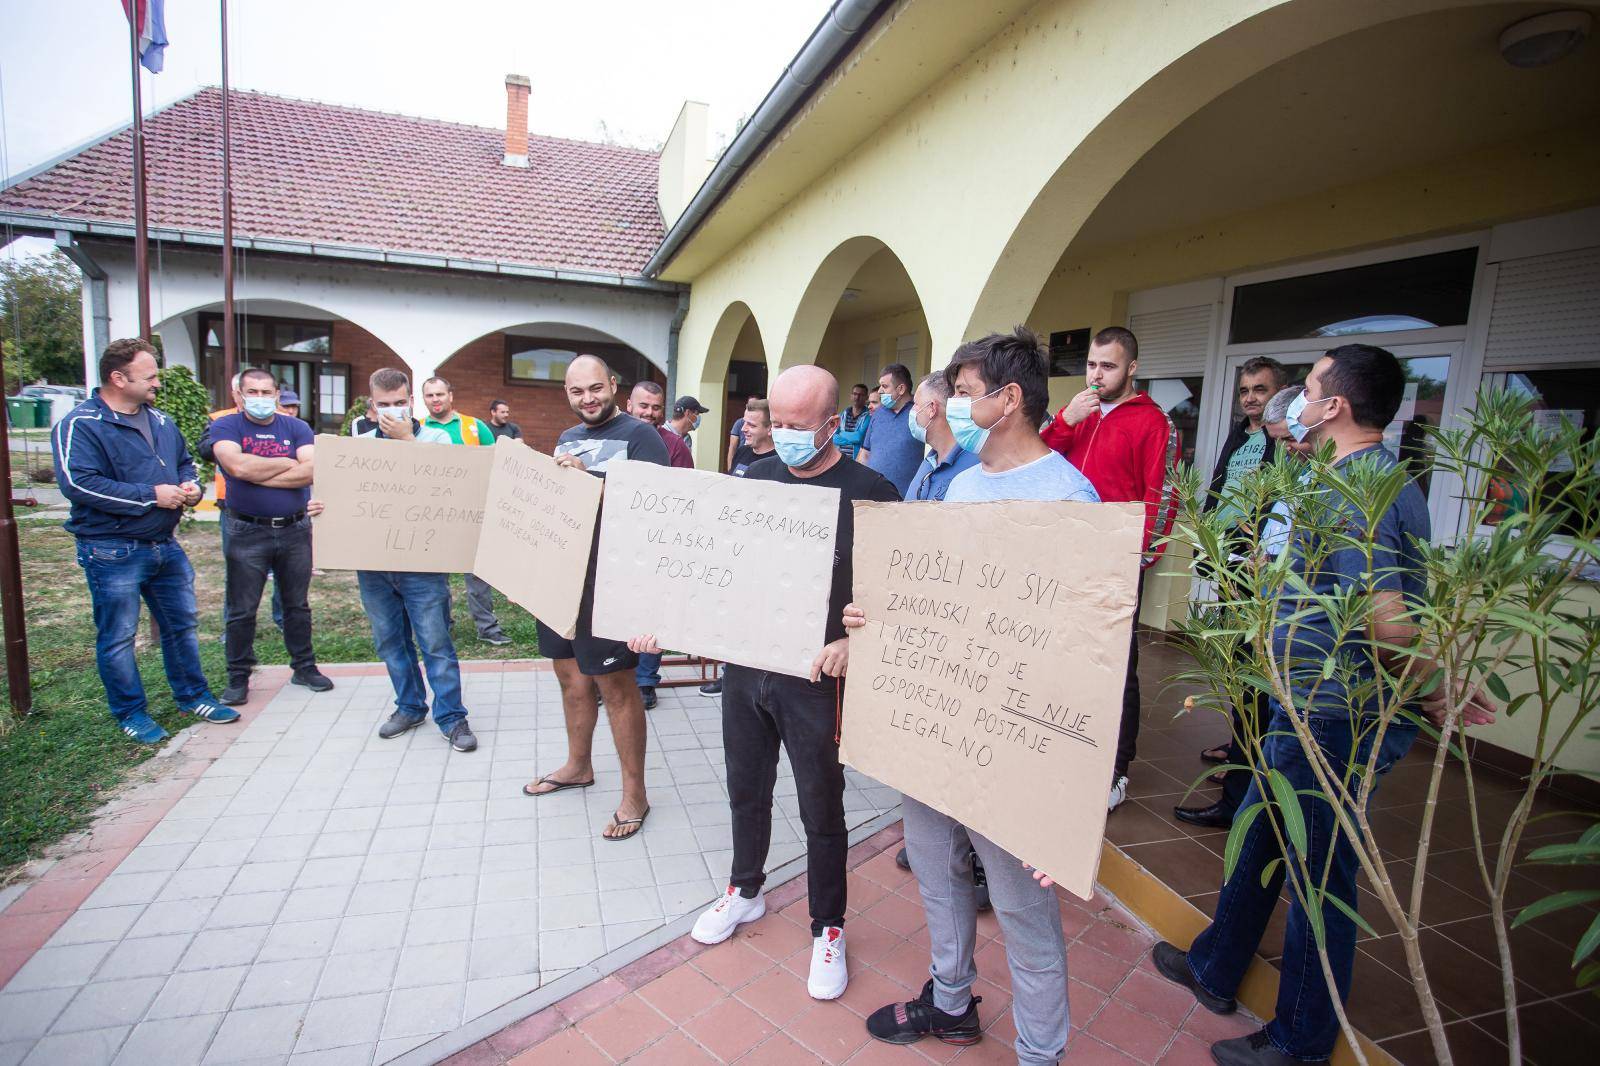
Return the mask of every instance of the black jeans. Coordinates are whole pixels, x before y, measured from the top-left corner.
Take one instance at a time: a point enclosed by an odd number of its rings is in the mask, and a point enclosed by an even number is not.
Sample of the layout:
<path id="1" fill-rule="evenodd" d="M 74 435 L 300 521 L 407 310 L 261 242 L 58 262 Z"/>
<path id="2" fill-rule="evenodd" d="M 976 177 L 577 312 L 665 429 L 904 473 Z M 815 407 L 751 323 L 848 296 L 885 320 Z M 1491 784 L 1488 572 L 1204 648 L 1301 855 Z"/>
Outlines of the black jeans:
<path id="1" fill-rule="evenodd" d="M 1116 778 L 1126 775 L 1131 764 L 1136 757 L 1140 717 L 1141 698 L 1138 674 L 1138 619 L 1142 603 L 1143 572 L 1136 583 L 1136 599 L 1134 609 L 1122 710 L 1114 764 L 1114 784 Z"/>
<path id="2" fill-rule="evenodd" d="M 838 681 L 825 677 L 816 685 L 802 678 L 729 664 L 724 670 L 723 733 L 732 821 L 733 855 L 730 884 L 748 894 L 765 882 L 764 867 L 771 839 L 772 805 L 780 743 L 786 751 L 795 778 L 801 818 L 807 837 L 807 881 L 813 937 L 827 926 L 843 926 L 847 899 L 846 876 L 848 838 L 843 801 L 844 775 L 835 740 Z"/>
<path id="3" fill-rule="evenodd" d="M 254 647 L 258 611 L 268 572 L 272 572 L 283 601 L 283 637 L 295 672 L 315 667 L 308 593 L 312 566 L 311 523 L 304 517 L 293 525 L 277 528 L 246 522 L 226 513 L 221 517 L 228 533 L 224 554 L 226 567 L 225 646 L 229 681 L 246 681 L 256 662 Z"/>

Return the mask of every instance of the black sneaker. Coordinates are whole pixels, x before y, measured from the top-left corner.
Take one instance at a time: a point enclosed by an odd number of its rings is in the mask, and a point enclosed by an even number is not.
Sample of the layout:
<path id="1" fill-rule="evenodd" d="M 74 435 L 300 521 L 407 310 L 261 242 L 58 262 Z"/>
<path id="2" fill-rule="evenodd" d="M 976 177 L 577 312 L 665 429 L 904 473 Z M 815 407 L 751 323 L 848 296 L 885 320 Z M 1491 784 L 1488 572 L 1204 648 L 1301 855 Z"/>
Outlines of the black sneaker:
<path id="1" fill-rule="evenodd" d="M 384 739 L 392 739 L 420 725 L 427 718 L 426 714 L 411 715 L 397 709 L 379 728 L 378 735 Z"/>
<path id="2" fill-rule="evenodd" d="M 701 685 L 699 688 L 699 692 L 704 695 L 712 696 L 721 694 L 723 690 L 723 683 L 720 678 Z"/>
<path id="3" fill-rule="evenodd" d="M 868 1033 L 876 1039 L 893 1044 L 912 1044 L 928 1034 L 947 1044 L 962 1046 L 977 1043 L 982 1037 L 977 1008 L 983 997 L 974 996 L 963 1014 L 958 1016 L 945 1013 L 933 1005 L 933 983 L 930 978 L 924 985 L 918 998 L 909 1002 L 890 1004 L 880 1008 L 867 1019 Z"/>
<path id="4" fill-rule="evenodd" d="M 897 851 L 895 858 L 895 862 L 898 867 L 903 870 L 910 871 L 911 869 L 907 848 L 903 847 Z"/>
<path id="5" fill-rule="evenodd" d="M 233 706 L 241 705 L 247 702 L 249 698 L 249 685 L 248 678 L 241 680 L 230 680 L 220 697 L 220 702 L 226 705 Z"/>
<path id="6" fill-rule="evenodd" d="M 470 752 L 476 750 L 478 746 L 478 741 L 467 722 L 465 718 L 454 725 L 446 737 L 454 749 L 461 752 Z"/>
<path id="7" fill-rule="evenodd" d="M 644 709 L 650 710 L 656 707 L 658 701 L 655 687 L 651 686 L 640 687 L 640 691 Z"/>
<path id="8" fill-rule="evenodd" d="M 306 670 L 294 672 L 290 683 L 308 688 L 315 692 L 325 692 L 334 688 L 334 682 L 314 666 Z"/>
<path id="9" fill-rule="evenodd" d="M 496 633 L 488 635 L 480 635 L 479 639 L 485 643 L 495 647 L 501 647 L 508 646 L 512 643 L 511 638 L 502 633 Z"/>
<path id="10" fill-rule="evenodd" d="M 1211 1046 L 1213 1061 L 1221 1066 L 1313 1066 L 1317 1063 L 1327 1063 L 1328 1059 L 1305 1060 L 1293 1058 L 1274 1047 L 1264 1029 L 1244 1036 L 1215 1042 Z"/>
<path id="11" fill-rule="evenodd" d="M 976 908 L 978 912 L 986 912 L 992 909 L 992 905 L 985 871 L 974 848 L 970 853 L 969 858 L 975 891 Z"/>
<path id="12" fill-rule="evenodd" d="M 1169 980 L 1189 989 L 1201 1006 L 1215 1014 L 1230 1014 L 1235 1012 L 1237 1004 L 1235 999 L 1215 996 L 1203 988 L 1196 979 L 1188 962 L 1186 952 L 1167 942 L 1161 940 L 1153 949 L 1152 960 L 1160 973 Z"/>

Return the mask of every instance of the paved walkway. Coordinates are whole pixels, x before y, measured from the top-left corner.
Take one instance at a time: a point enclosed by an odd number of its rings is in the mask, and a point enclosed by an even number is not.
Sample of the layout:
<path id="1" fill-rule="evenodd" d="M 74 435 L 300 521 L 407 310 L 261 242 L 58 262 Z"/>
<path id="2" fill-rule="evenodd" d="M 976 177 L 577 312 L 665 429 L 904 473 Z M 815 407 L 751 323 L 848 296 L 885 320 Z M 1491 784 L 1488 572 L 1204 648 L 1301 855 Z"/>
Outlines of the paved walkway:
<path id="1" fill-rule="evenodd" d="M 521 997 L 559 998 L 666 942 L 725 886 L 730 842 L 718 703 L 690 689 L 665 690 L 650 720 L 647 775 L 652 811 L 644 833 L 626 842 L 606 842 L 597 836 L 620 799 L 620 774 L 602 714 L 594 788 L 535 799 L 520 795 L 521 785 L 564 762 L 566 741 L 555 678 L 529 664 L 483 664 L 465 677 L 466 701 L 482 747 L 473 754 L 454 753 L 430 725 L 388 742 L 374 734 L 393 702 L 380 668 L 329 668 L 339 687 L 323 695 L 288 687 L 248 708 L 242 727 L 195 726 L 176 756 L 186 767 L 128 798 L 82 847 L 0 912 L 0 1025 L 0 1066 L 233 1063 L 373 1064 L 416 1050 L 415 1062 L 443 1057 L 425 1045 L 495 1010 L 508 1021 L 544 1004 Z M 898 802 L 897 794 L 851 773 L 845 799 L 852 829 L 862 836 Z M 781 769 L 771 867 L 779 867 L 804 853 L 792 781 Z M 287 672 L 258 672 L 261 696 Z"/>

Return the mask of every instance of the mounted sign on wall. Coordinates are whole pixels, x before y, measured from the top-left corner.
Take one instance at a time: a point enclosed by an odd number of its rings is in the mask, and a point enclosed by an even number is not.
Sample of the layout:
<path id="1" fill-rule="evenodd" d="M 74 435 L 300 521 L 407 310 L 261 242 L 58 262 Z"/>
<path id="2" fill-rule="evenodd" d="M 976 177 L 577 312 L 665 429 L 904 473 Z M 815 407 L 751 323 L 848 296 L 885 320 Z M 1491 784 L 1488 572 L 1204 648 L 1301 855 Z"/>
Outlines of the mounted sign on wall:
<path id="1" fill-rule="evenodd" d="M 1086 372 L 1086 359 L 1090 343 L 1091 329 L 1086 327 L 1071 330 L 1051 332 L 1049 336 L 1050 377 L 1065 377 L 1084 376 Z"/>

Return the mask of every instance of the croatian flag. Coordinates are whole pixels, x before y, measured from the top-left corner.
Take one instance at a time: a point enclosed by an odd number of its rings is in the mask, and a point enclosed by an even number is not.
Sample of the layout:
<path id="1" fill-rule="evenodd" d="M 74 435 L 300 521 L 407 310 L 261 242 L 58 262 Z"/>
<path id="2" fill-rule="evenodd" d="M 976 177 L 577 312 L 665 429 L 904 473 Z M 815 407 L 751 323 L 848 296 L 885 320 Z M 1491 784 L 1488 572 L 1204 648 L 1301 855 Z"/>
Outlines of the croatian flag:
<path id="1" fill-rule="evenodd" d="M 141 64 L 152 73 L 161 73 L 164 63 L 164 50 L 168 43 L 164 25 L 164 0 L 120 0 L 125 13 L 138 29 L 138 48 Z"/>

